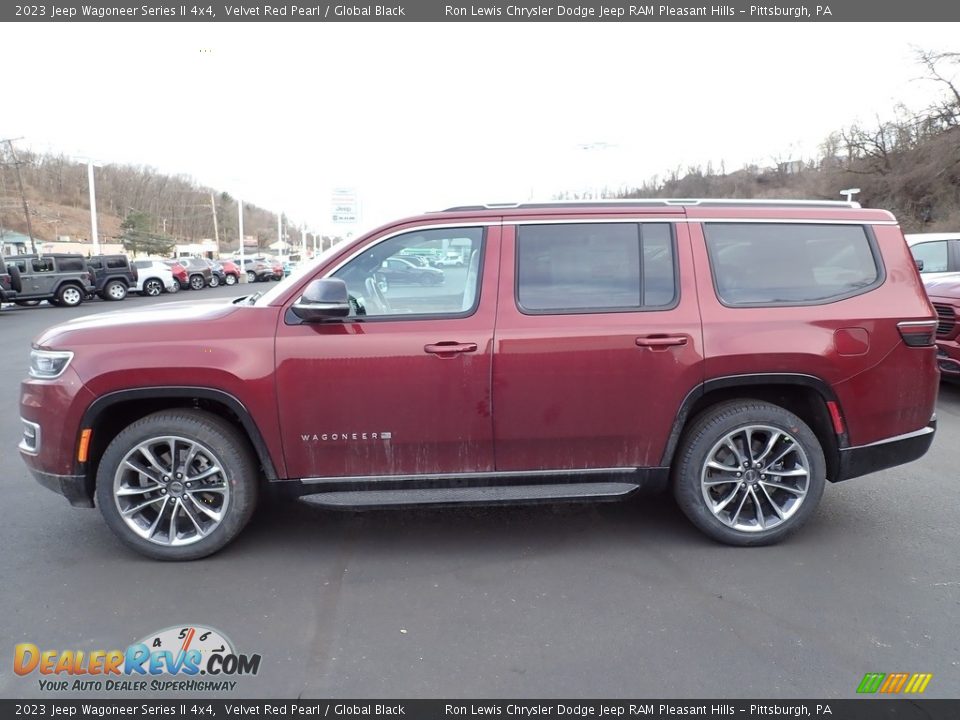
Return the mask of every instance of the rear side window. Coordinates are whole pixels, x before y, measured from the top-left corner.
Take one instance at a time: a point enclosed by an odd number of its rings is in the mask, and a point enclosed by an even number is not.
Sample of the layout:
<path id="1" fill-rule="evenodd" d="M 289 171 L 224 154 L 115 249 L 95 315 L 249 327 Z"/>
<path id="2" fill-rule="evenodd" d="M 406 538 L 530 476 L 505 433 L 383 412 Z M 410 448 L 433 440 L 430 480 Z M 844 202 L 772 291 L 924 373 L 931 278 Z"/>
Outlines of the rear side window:
<path id="1" fill-rule="evenodd" d="M 113 269 L 127 269 L 127 259 L 124 257 L 116 257 L 114 258 L 107 258 L 107 267 Z"/>
<path id="2" fill-rule="evenodd" d="M 573 224 L 522 225 L 518 228 L 517 251 L 517 302 L 521 311 L 532 314 L 556 314 L 586 312 L 634 311 L 667 307 L 674 303 L 676 294 L 674 247 L 670 225 L 665 223 L 638 224 L 634 223 L 583 223 Z"/>
<path id="3" fill-rule="evenodd" d="M 915 259 L 923 262 L 922 273 L 939 272 L 944 272 L 948 271 L 948 244 L 947 240 L 937 241 L 925 242 L 915 245 L 910 248 L 912 254 Z"/>
<path id="4" fill-rule="evenodd" d="M 85 260 L 82 258 L 61 258 L 58 264 L 60 272 L 79 272 L 85 270 Z"/>
<path id="5" fill-rule="evenodd" d="M 882 272 L 872 240 L 863 226 L 822 224 L 741 224 L 707 223 L 704 229 L 717 295 L 724 304 L 732 306 L 767 305 L 798 305 L 830 302 L 864 292 L 882 282 Z"/>

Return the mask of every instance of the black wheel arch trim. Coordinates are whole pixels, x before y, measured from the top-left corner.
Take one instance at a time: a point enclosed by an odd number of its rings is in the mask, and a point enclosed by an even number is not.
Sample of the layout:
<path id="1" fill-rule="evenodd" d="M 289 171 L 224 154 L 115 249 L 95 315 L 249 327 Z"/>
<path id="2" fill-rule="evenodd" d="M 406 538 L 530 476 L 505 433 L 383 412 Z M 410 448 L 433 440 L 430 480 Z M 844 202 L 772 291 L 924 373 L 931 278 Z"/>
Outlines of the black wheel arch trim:
<path id="1" fill-rule="evenodd" d="M 713 391 L 735 387 L 751 387 L 770 385 L 794 385 L 815 390 L 827 402 L 835 402 L 842 413 L 842 408 L 834 392 L 827 382 L 816 376 L 799 373 L 753 373 L 712 378 L 701 383 L 690 390 L 685 397 L 677 413 L 660 462 L 660 466 L 670 466 L 682 432 L 697 401 L 705 395 Z M 838 445 L 841 449 L 847 445 L 847 437 L 845 433 L 837 436 Z"/>
<path id="2" fill-rule="evenodd" d="M 227 406 L 238 418 L 249 438 L 261 464 L 267 480 L 276 481 L 278 477 L 270 452 L 256 423 L 243 403 L 233 395 L 225 391 L 211 388 L 187 386 L 155 386 L 114 391 L 97 398 L 86 410 L 82 417 L 80 429 L 91 428 L 95 430 L 97 421 L 108 408 L 121 402 L 140 399 L 169 398 L 197 398 L 215 401 Z M 77 472 L 86 475 L 88 470 L 87 463 L 77 462 Z"/>

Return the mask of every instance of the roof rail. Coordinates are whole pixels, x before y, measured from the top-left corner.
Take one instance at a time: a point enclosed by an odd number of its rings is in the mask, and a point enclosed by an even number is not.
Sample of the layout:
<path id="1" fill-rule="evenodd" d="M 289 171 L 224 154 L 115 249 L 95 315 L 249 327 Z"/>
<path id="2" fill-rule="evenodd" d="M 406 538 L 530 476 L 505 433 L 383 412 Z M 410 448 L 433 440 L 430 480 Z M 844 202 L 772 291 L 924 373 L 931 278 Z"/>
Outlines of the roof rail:
<path id="1" fill-rule="evenodd" d="M 503 209 L 536 209 L 598 207 L 669 207 L 680 206 L 723 207 L 749 207 L 753 206 L 780 207 L 839 208 L 861 208 L 861 203 L 854 201 L 782 199 L 683 199 L 639 198 L 637 199 L 607 199 L 592 201 L 553 201 L 489 203 L 485 204 L 456 206 L 445 209 L 439 212 L 456 212 Z"/>

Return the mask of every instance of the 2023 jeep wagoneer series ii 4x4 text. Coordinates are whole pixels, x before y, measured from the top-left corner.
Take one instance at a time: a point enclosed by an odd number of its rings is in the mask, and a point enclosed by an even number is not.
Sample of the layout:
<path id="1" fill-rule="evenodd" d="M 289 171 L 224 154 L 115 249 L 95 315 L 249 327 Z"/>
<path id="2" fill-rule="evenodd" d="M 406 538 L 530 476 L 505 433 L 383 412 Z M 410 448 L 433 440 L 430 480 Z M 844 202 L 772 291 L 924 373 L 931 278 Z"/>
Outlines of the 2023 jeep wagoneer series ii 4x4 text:
<path id="1" fill-rule="evenodd" d="M 98 507 L 118 538 L 143 554 L 162 559 L 198 559 L 226 545 L 248 522 L 264 482 L 324 507 L 618 499 L 642 489 L 669 485 L 685 515 L 708 536 L 737 546 L 776 542 L 805 522 L 815 510 L 827 480 L 837 482 L 913 460 L 924 454 L 934 437 L 938 370 L 934 340 L 937 322 L 900 229 L 888 211 L 861 209 L 853 202 L 639 201 L 461 207 L 399 221 L 335 248 L 268 291 L 220 305 L 166 306 L 86 317 L 51 328 L 36 338 L 22 392 L 22 455 L 38 480 L 77 506 Z M 443 283 L 392 285 L 382 269 L 412 249 L 457 253 L 465 263 L 443 268 Z"/>

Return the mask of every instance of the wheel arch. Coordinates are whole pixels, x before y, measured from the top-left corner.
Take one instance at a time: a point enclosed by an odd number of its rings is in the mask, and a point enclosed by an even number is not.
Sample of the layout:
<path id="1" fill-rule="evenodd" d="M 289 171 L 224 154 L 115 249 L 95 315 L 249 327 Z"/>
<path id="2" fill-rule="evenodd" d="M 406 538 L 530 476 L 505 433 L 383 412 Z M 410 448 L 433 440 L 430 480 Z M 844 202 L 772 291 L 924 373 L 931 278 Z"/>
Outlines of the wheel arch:
<path id="1" fill-rule="evenodd" d="M 832 480 L 838 476 L 840 469 L 840 448 L 848 446 L 847 433 L 836 433 L 827 403 L 834 403 L 842 419 L 843 413 L 835 394 L 825 381 L 813 375 L 786 373 L 772 373 L 730 376 L 710 379 L 689 391 L 676 415 L 661 461 L 663 467 L 672 466 L 682 434 L 696 416 L 708 408 L 728 400 L 746 398 L 765 401 L 780 406 L 796 415 L 809 425 L 820 442 L 826 459 L 828 479 Z"/>
<path id="2" fill-rule="evenodd" d="M 278 480 L 278 475 L 267 445 L 254 419 L 240 400 L 225 391 L 209 388 L 183 386 L 138 388 L 113 392 L 97 398 L 85 411 L 80 424 L 81 429 L 93 429 L 87 461 L 77 463 L 77 474 L 85 476 L 87 489 L 92 498 L 99 461 L 107 447 L 121 430 L 142 417 L 161 410 L 177 408 L 195 408 L 211 412 L 233 424 L 249 442 L 268 481 Z"/>

